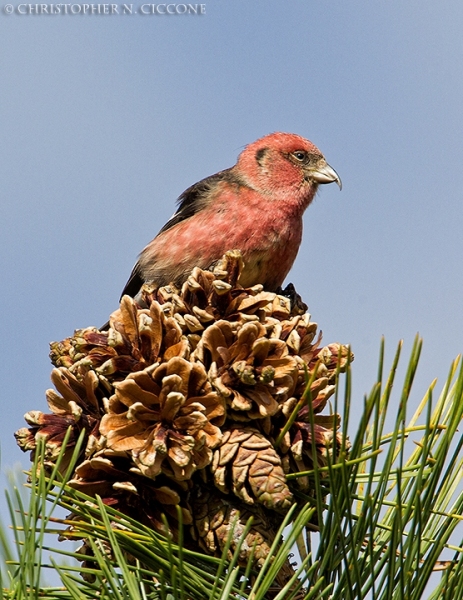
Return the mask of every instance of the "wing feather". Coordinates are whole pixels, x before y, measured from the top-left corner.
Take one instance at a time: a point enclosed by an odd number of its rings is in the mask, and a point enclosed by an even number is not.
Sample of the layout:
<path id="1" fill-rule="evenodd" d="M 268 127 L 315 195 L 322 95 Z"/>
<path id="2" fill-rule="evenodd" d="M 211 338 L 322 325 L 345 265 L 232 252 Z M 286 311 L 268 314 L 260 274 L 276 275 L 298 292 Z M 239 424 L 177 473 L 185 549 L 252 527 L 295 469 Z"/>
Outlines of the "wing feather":
<path id="1" fill-rule="evenodd" d="M 239 186 L 241 182 L 232 169 L 226 169 L 204 179 L 196 183 L 183 192 L 177 200 L 178 207 L 176 212 L 162 228 L 158 233 L 156 237 L 162 233 L 172 228 L 179 223 L 192 217 L 203 209 L 209 202 L 210 198 L 210 194 L 221 182 L 225 181 Z M 121 296 L 126 294 L 132 297 L 136 296 L 145 281 L 140 268 L 139 262 L 137 262 L 133 269 L 129 279 L 125 286 Z"/>
<path id="2" fill-rule="evenodd" d="M 226 169 L 203 179 L 191 186 L 181 194 L 177 201 L 178 208 L 176 212 L 162 228 L 157 235 L 171 228 L 178 223 L 191 217 L 199 212 L 208 204 L 209 194 L 217 185 L 223 181 L 239 183 L 238 179 L 234 174 L 233 169 Z"/>

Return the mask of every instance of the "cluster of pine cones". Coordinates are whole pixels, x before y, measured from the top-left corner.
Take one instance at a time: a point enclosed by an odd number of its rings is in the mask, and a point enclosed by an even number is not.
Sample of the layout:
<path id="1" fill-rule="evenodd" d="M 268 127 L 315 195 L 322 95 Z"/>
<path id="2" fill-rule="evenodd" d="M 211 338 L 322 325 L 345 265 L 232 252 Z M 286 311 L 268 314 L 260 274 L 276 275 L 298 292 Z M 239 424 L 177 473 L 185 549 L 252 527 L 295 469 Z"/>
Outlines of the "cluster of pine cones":
<path id="1" fill-rule="evenodd" d="M 300 301 L 264 291 L 260 285 L 244 290 L 237 282 L 243 265 L 239 252 L 228 252 L 212 272 L 195 268 L 182 288 L 144 286 L 139 304 L 126 295 L 110 318 L 108 331 L 88 328 L 75 331 L 73 337 L 51 344 L 52 381 L 56 389 L 46 391 L 50 414 L 32 410 L 24 416 L 29 426 L 15 433 L 19 446 L 33 455 L 39 438 L 46 440 L 46 463 L 53 467 L 68 429 L 72 430 L 61 469 L 67 468 L 76 442 L 83 430 L 86 442 L 69 484 L 92 496 L 98 494 L 104 502 L 165 532 L 164 513 L 174 538 L 178 530 L 178 508 L 181 512 L 187 546 L 219 556 L 230 534 L 231 523 L 236 520 L 232 551 L 250 515 L 254 522 L 242 549 L 242 561 L 246 562 L 253 547 L 257 564 L 264 560 L 288 508 L 296 501 L 298 491 L 311 496 L 311 479 L 306 475 L 287 480 L 287 474 L 311 471 L 315 462 L 323 467 L 329 455 L 334 462 L 341 443 L 338 414 L 320 415 L 335 389 L 336 376 L 353 359 L 348 347 L 336 343 L 323 347 L 316 326 Z"/>

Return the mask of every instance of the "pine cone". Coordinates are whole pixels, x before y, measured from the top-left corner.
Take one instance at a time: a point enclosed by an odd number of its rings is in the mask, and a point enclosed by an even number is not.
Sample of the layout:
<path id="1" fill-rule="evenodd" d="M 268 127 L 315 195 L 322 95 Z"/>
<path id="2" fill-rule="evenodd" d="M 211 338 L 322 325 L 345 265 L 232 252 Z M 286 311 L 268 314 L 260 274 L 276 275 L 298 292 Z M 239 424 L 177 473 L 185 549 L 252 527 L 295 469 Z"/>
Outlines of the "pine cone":
<path id="1" fill-rule="evenodd" d="M 294 501 L 293 494 L 297 488 L 313 494 L 308 477 L 300 477 L 288 484 L 286 474 L 310 470 L 314 464 L 325 465 L 328 457 L 335 462 L 340 451 L 339 415 L 320 415 L 335 389 L 337 373 L 344 371 L 353 357 L 348 347 L 333 343 L 324 347 L 309 314 L 301 314 L 304 305 L 292 287 L 285 291 L 290 297 L 264 291 L 260 284 L 244 290 L 237 282 L 243 265 L 239 252 L 231 251 L 209 271 L 195 268 L 181 289 L 171 285 L 160 288 L 144 284 L 139 304 L 126 295 L 110 318 L 108 332 L 92 327 L 76 330 L 72 337 L 51 344 L 52 379 L 57 391 L 46 391 L 51 415 L 34 410 L 25 415 L 29 427 L 15 433 L 20 447 L 34 454 L 38 438 L 45 438 L 47 467 L 54 466 L 68 428 L 72 428 L 62 468 L 66 468 L 77 439 L 84 431 L 84 446 L 69 484 L 91 495 L 99 494 L 105 502 L 165 533 L 161 513 L 167 514 L 170 533 L 177 539 L 177 508 L 181 508 L 184 524 L 192 524 L 194 537 L 186 543 L 215 554 L 221 550 L 235 514 L 252 515 L 261 524 L 250 531 L 249 545 L 258 540 L 257 562 L 266 553 L 284 512 Z M 193 515 L 202 501 L 207 506 L 205 522 Z M 311 382 L 310 394 L 306 389 L 308 372 Z"/>
<path id="2" fill-rule="evenodd" d="M 115 384 L 115 394 L 109 400 L 107 413 L 102 418 L 100 430 L 106 439 L 106 446 L 117 452 L 130 452 L 136 469 L 143 475 L 154 478 L 162 472 L 177 481 L 189 480 L 196 469 L 202 469 L 212 462 L 212 449 L 220 443 L 222 436 L 220 426 L 225 422 L 225 405 L 220 396 L 211 390 L 205 370 L 198 364 L 193 364 L 180 357 L 175 357 L 160 365 L 156 363 L 147 369 L 131 374 L 123 381 Z"/>
<path id="3" fill-rule="evenodd" d="M 192 537 L 204 552 L 220 557 L 228 543 L 229 545 L 228 555 L 230 559 L 237 548 L 246 528 L 248 520 L 252 517 L 252 524 L 241 544 L 237 563 L 242 567 L 246 567 L 252 558 L 255 569 L 260 568 L 268 557 L 279 528 L 283 520 L 283 516 L 273 511 L 269 511 L 257 504 L 250 506 L 220 493 L 203 485 L 197 485 L 192 492 L 191 503 L 194 517 L 191 529 Z M 280 570 L 274 584 L 272 597 L 278 593 L 294 575 L 294 571 L 288 559 Z"/>
<path id="4" fill-rule="evenodd" d="M 38 439 L 45 440 L 45 459 L 51 468 L 60 453 L 63 441 L 69 428 L 71 429 L 63 459 L 60 465 L 61 473 L 65 472 L 77 441 L 82 431 L 86 432 L 85 456 L 90 454 L 99 436 L 98 425 L 101 417 L 100 402 L 97 396 L 98 378 L 94 372 L 86 372 L 80 381 L 66 368 L 62 367 L 52 371 L 51 378 L 56 388 L 62 395 L 51 389 L 46 392 L 47 402 L 52 414 L 45 414 L 39 411 L 29 411 L 25 416 L 25 420 L 32 427 L 19 429 L 15 434 L 18 445 L 25 451 L 31 451 L 31 459 L 33 460 Z"/>
<path id="5" fill-rule="evenodd" d="M 258 565 L 262 565 L 268 555 L 281 519 L 275 512 L 270 516 L 258 505 L 250 506 L 220 493 L 212 488 L 199 484 L 193 489 L 191 502 L 193 513 L 193 522 L 191 530 L 193 538 L 198 540 L 200 547 L 209 554 L 220 556 L 227 543 L 228 537 L 232 535 L 229 556 L 231 557 L 243 533 L 248 519 L 253 516 L 253 524 L 242 545 L 239 558 L 241 564 L 246 565 L 254 548 L 254 559 Z M 236 519 L 235 528 L 231 527 Z"/>
<path id="6" fill-rule="evenodd" d="M 118 453 L 105 449 L 98 452 L 90 459 L 85 460 L 77 466 L 73 478 L 69 482 L 70 486 L 90 496 L 100 495 L 104 503 L 152 527 L 158 532 L 166 534 L 165 524 L 162 519 L 162 513 L 169 517 L 169 532 L 177 536 L 178 524 L 177 505 L 181 510 L 183 523 L 187 525 L 192 523 L 192 514 L 187 499 L 188 490 L 191 486 L 191 482 L 174 482 L 161 475 L 154 481 L 133 471 L 130 459 L 123 453 Z"/>
<path id="7" fill-rule="evenodd" d="M 227 493 L 232 489 L 233 493 L 248 504 L 252 504 L 256 501 L 268 508 L 281 511 L 287 509 L 291 506 L 293 498 L 286 482 L 286 478 L 281 465 L 281 460 L 270 441 L 254 428 L 234 426 L 229 430 L 225 432 L 220 447 L 214 452 L 214 462 L 212 468 L 214 476 L 215 484 L 221 491 Z"/>
<path id="8" fill-rule="evenodd" d="M 273 416 L 277 413 L 281 405 L 295 390 L 300 373 L 297 360 L 289 354 L 288 347 L 282 340 L 266 337 L 268 333 L 265 327 L 260 322 L 232 323 L 221 319 L 207 329 L 192 356 L 192 360 L 200 361 L 208 369 L 210 379 L 215 389 L 227 400 L 230 418 L 239 421 L 249 421 Z"/>

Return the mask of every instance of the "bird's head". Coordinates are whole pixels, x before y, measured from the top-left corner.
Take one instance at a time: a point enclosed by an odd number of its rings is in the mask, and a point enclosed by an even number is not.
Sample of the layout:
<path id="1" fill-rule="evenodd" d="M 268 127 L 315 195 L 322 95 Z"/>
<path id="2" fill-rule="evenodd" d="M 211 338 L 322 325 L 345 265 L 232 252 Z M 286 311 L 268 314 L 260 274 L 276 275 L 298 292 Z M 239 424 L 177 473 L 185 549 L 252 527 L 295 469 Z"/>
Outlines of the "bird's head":
<path id="1" fill-rule="evenodd" d="M 247 184 L 262 193 L 272 195 L 277 194 L 294 193 L 301 197 L 307 197 L 310 201 L 313 197 L 319 184 L 336 182 L 341 189 L 341 180 L 335 171 L 326 161 L 323 155 L 317 147 L 308 140 L 296 134 L 282 133 L 272 133 L 248 145 L 240 155 L 238 159 L 236 168 Z"/>

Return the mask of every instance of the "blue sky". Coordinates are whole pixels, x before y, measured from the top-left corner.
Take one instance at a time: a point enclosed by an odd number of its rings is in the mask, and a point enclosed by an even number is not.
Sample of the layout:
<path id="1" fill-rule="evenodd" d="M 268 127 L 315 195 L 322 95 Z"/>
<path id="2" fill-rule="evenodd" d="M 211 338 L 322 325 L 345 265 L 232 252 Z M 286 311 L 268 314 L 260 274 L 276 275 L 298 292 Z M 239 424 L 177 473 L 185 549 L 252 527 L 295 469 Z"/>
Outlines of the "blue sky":
<path id="1" fill-rule="evenodd" d="M 306 214 L 304 240 L 290 277 L 324 333 L 324 341 L 350 343 L 355 353 L 352 388 L 360 411 L 363 397 L 374 383 L 381 336 L 385 334 L 389 360 L 399 339 L 404 339 L 406 356 L 417 331 L 424 337 L 424 349 L 414 397 L 418 403 L 434 376 L 442 385 L 452 359 L 463 350 L 462 274 L 463 242 L 463 9 L 460 0 L 357 1 L 333 0 L 278 1 L 207 0 L 203 16 L 79 15 L 0 15 L 0 102 L 1 138 L 0 265 L 2 276 L 0 332 L 0 376 L 2 380 L 0 434 L 3 468 L 29 461 L 15 445 L 12 433 L 24 425 L 23 414 L 30 409 L 46 410 L 45 391 L 49 386 L 48 342 L 69 336 L 75 328 L 102 324 L 114 308 L 137 255 L 172 214 L 176 197 L 193 182 L 233 164 L 244 145 L 267 133 L 280 130 L 298 133 L 314 141 L 343 179 L 343 190 L 325 185 Z"/>

